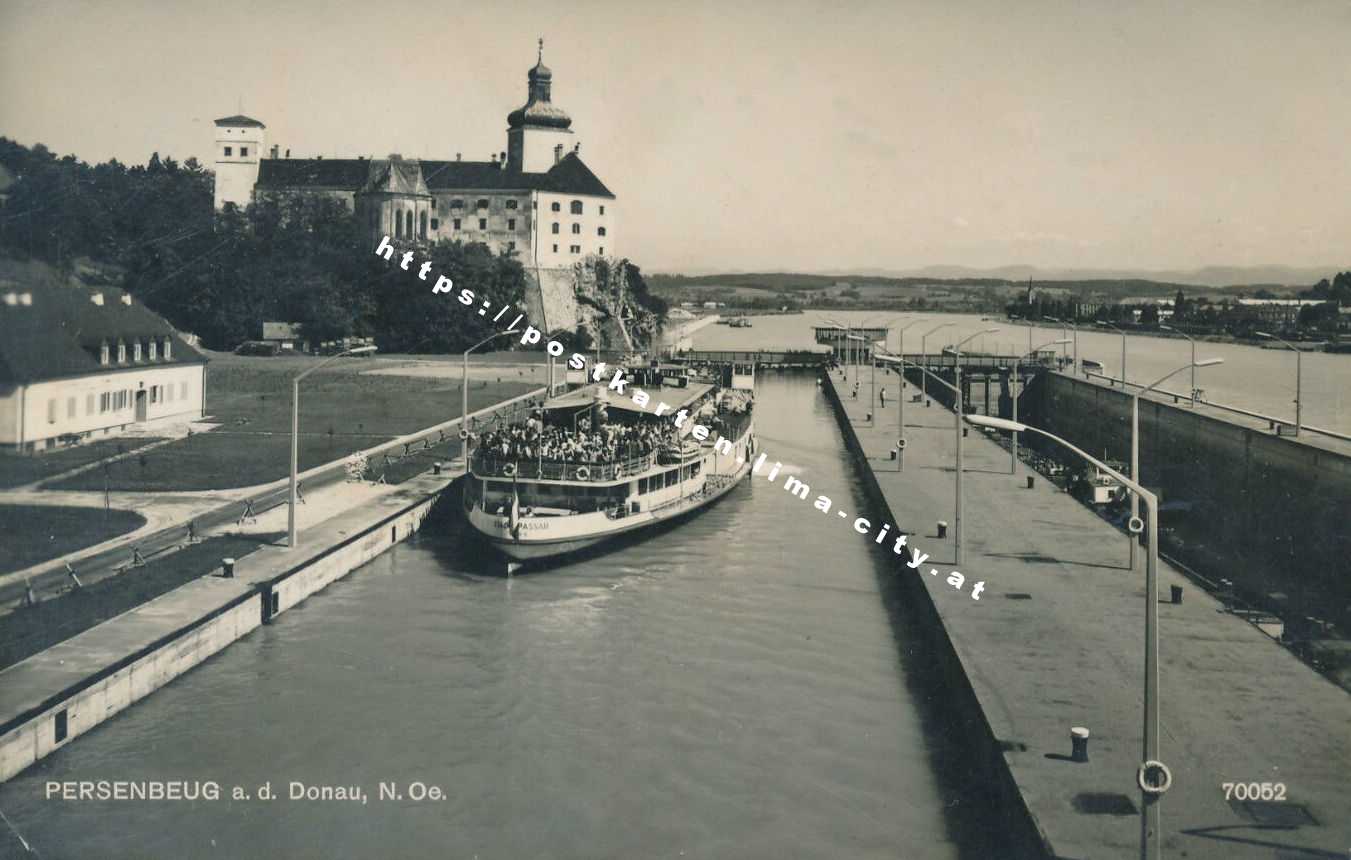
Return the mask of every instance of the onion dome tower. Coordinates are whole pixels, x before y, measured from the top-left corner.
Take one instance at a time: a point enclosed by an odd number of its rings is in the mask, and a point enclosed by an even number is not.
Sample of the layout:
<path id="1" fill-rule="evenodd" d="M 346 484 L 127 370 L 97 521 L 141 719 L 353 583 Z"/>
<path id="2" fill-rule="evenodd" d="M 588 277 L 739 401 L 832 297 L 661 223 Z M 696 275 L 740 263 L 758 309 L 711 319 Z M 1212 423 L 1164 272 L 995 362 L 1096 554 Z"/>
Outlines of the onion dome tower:
<path id="1" fill-rule="evenodd" d="M 508 117 L 508 144 L 506 169 L 511 171 L 541 173 L 546 172 L 554 165 L 561 154 L 573 148 L 570 115 L 551 101 L 552 72 L 542 61 L 543 38 L 540 38 L 537 64 L 528 71 L 528 100 L 523 106 L 511 112 Z"/>

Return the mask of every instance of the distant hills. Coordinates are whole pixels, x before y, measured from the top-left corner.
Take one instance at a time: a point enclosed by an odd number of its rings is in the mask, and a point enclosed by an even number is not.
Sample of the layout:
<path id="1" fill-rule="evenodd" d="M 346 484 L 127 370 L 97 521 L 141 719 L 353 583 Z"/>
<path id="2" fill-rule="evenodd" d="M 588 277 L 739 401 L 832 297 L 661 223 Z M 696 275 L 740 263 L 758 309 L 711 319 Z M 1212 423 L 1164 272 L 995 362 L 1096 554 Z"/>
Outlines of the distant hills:
<path id="1" fill-rule="evenodd" d="M 1213 266 L 1184 270 L 1076 269 L 1041 268 L 1029 265 L 1012 265 L 985 269 L 953 265 L 937 265 L 907 270 L 869 269 L 838 270 L 810 273 L 761 273 L 743 272 L 705 273 L 689 276 L 656 276 L 667 283 L 748 285 L 782 289 L 810 289 L 826 287 L 837 281 L 849 281 L 861 285 L 887 283 L 899 284 L 929 281 L 949 281 L 974 285 L 992 285 L 1026 283 L 1030 277 L 1035 283 L 1060 282 L 1059 286 L 1080 285 L 1088 287 L 1094 283 L 1125 285 L 1148 292 L 1183 287 L 1270 289 L 1291 288 L 1307 289 L 1323 278 L 1331 278 L 1339 269 L 1336 265 L 1323 268 L 1276 265 L 1242 266 Z"/>

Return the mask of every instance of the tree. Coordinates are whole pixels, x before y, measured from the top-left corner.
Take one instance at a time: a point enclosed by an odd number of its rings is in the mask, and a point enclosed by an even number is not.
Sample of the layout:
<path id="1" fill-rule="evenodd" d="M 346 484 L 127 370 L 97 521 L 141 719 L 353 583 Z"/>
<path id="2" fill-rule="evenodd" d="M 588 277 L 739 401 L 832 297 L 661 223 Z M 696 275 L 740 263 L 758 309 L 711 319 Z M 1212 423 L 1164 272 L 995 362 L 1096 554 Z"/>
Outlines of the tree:
<path id="1" fill-rule="evenodd" d="M 1142 310 L 1140 320 L 1141 324 L 1148 325 L 1156 325 L 1159 321 L 1159 309 L 1157 304 L 1148 304 Z"/>
<path id="2" fill-rule="evenodd" d="M 1189 305 L 1181 289 L 1179 289 L 1174 300 L 1173 309 L 1175 319 L 1180 319 L 1189 313 Z"/>

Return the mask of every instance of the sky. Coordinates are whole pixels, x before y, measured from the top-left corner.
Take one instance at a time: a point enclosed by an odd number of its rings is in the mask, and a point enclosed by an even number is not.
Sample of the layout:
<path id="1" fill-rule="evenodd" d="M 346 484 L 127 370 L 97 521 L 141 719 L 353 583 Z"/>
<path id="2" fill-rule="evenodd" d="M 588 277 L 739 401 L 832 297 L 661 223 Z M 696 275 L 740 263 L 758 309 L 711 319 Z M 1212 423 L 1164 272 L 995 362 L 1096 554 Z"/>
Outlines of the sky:
<path id="1" fill-rule="evenodd" d="M 570 113 L 583 159 L 617 195 L 616 250 L 649 272 L 903 270 L 932 265 L 1161 269 L 1222 265 L 1347 266 L 1351 222 L 1351 4 L 1343 2 L 985 2 L 656 2 L 621 0 L 357 4 L 340 0 L 155 0 L 0 0 L 0 134 L 89 160 L 144 163 L 151 152 L 206 160 L 216 118 L 242 111 L 267 124 L 268 141 L 299 155 L 486 158 L 506 148 L 506 113 L 523 104 L 538 37 L 554 76 L 553 101 Z"/>

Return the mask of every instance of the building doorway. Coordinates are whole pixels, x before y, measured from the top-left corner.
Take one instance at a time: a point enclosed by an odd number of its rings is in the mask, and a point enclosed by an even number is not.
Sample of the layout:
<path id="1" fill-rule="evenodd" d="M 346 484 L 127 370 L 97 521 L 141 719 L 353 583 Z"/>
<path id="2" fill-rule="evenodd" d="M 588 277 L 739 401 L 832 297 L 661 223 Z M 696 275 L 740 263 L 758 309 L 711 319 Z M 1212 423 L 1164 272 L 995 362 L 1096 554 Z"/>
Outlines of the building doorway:
<path id="1" fill-rule="evenodd" d="M 135 392 L 135 422 L 145 422 L 147 419 L 148 399 L 146 389 L 140 389 Z"/>

